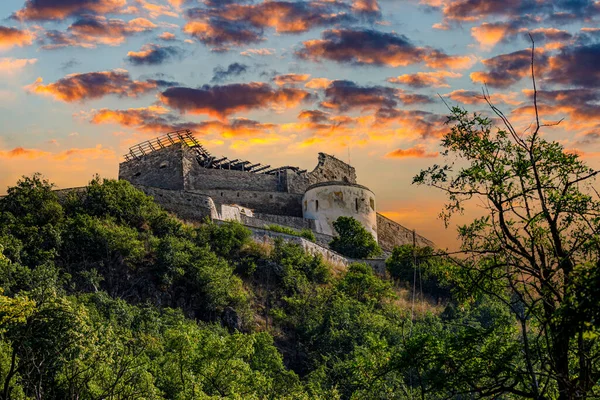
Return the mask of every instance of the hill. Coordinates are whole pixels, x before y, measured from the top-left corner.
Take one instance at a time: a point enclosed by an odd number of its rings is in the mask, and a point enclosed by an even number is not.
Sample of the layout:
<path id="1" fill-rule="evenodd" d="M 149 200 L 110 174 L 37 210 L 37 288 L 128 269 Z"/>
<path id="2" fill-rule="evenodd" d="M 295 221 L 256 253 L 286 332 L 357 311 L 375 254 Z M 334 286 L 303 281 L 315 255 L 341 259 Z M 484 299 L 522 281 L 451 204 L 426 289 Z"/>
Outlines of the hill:
<path id="1" fill-rule="evenodd" d="M 348 398 L 401 399 L 413 397 L 439 399 L 494 387 L 505 366 L 521 361 L 513 342 L 517 334 L 514 319 L 487 297 L 463 300 L 450 298 L 450 283 L 432 256 L 426 259 L 419 270 L 417 298 L 430 299 L 415 302 L 408 281 L 415 270 L 405 257 L 407 249 L 398 249 L 388 262 L 399 282 L 375 275 L 369 266 L 357 263 L 344 270 L 334 269 L 319 257 L 306 254 L 300 246 L 278 240 L 271 246 L 254 242 L 248 230 L 238 223 L 186 225 L 160 208 L 153 200 L 124 181 L 94 179 L 86 188 L 59 199 L 49 183 L 37 175 L 20 180 L 0 202 L 0 399 L 188 399 L 221 398 L 257 399 Z"/>

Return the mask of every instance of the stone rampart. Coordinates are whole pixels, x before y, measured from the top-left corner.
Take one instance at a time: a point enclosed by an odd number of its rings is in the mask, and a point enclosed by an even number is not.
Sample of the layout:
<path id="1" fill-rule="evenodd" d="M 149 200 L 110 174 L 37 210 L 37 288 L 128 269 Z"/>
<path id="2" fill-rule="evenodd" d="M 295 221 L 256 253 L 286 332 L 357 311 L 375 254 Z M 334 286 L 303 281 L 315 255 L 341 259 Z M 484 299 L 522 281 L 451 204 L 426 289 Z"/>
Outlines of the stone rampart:
<path id="1" fill-rule="evenodd" d="M 378 213 L 377 216 L 378 242 L 383 249 L 387 251 L 391 251 L 396 246 L 404 245 L 413 243 L 413 231 L 397 223 Z M 422 247 L 435 247 L 435 244 L 431 241 L 420 235 L 416 234 L 415 237 L 417 246 Z"/>
<path id="2" fill-rule="evenodd" d="M 313 171 L 300 174 L 292 171 L 287 171 L 284 178 L 285 190 L 290 193 L 294 193 L 303 194 L 309 186 L 319 183 L 333 181 L 340 181 L 350 183 L 356 183 L 356 172 L 354 167 L 330 155 L 323 153 L 319 153 L 318 163 Z"/>
<path id="3" fill-rule="evenodd" d="M 285 215 L 295 217 L 302 217 L 301 204 L 301 195 L 279 192 L 266 192 L 254 191 L 232 190 L 204 190 L 200 191 L 190 190 L 190 192 L 211 196 L 216 205 L 225 204 L 238 204 L 244 207 L 251 208 L 253 212 L 277 215 Z"/>
<path id="4" fill-rule="evenodd" d="M 151 153 L 137 159 L 121 163 L 119 166 L 119 179 L 124 179 L 135 185 L 142 185 L 146 187 L 151 187 L 174 190 L 184 190 L 183 171 L 183 166 L 182 162 L 183 158 L 184 150 L 188 150 L 186 146 L 181 143 L 178 143 L 165 148 Z"/>
<path id="5" fill-rule="evenodd" d="M 257 191 L 264 192 L 284 192 L 283 178 L 273 175 L 260 174 L 244 171 L 224 169 L 216 169 L 204 168 L 196 161 L 195 156 L 192 150 L 188 148 L 184 148 L 182 155 L 184 157 L 183 166 L 184 185 L 186 190 L 200 191 L 213 190 Z"/>
<path id="6" fill-rule="evenodd" d="M 348 258 L 316 243 L 310 241 L 304 238 L 286 234 L 253 227 L 249 227 L 255 240 L 264 243 L 273 243 L 276 238 L 281 238 L 288 242 L 298 244 L 308 253 L 313 255 L 320 254 L 325 261 L 346 268 L 353 263 L 365 263 L 371 266 L 376 273 L 384 276 L 386 272 L 384 259 L 354 259 Z"/>
<path id="7" fill-rule="evenodd" d="M 136 188 L 142 191 L 146 194 L 153 197 L 156 203 L 157 203 L 166 210 L 176 215 L 183 220 L 194 221 L 201 221 L 206 217 L 217 220 L 220 216 L 214 202 L 209 196 L 185 191 L 175 190 L 169 190 L 139 185 L 135 185 Z"/>
<path id="8" fill-rule="evenodd" d="M 299 230 L 306 229 L 314 230 L 314 221 L 298 217 L 294 217 L 283 215 L 278 215 L 259 213 L 254 213 L 253 217 L 242 216 L 242 221 L 245 225 L 262 228 L 266 225 L 277 225 L 284 226 Z"/>

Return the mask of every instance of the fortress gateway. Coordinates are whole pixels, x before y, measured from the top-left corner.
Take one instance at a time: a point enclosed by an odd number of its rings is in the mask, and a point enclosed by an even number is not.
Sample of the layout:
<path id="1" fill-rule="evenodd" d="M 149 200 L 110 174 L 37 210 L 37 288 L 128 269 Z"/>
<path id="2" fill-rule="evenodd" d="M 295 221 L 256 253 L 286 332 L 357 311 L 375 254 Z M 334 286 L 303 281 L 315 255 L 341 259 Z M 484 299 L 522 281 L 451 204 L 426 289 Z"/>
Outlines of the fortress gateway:
<path id="1" fill-rule="evenodd" d="M 119 167 L 119 179 L 124 179 L 154 198 L 162 207 L 185 220 L 198 221 L 206 217 L 216 220 L 236 220 L 250 227 L 259 228 L 274 224 L 297 229 L 310 229 L 315 232 L 318 242 L 326 245 L 335 234 L 333 223 L 339 216 L 349 216 L 358 220 L 376 238 L 383 249 L 389 251 L 395 246 L 413 242 L 412 231 L 377 213 L 375 194 L 366 187 L 357 183 L 356 172 L 353 167 L 330 155 L 319 153 L 318 165 L 310 172 L 292 166 L 274 167 L 237 159 L 232 160 L 226 157 L 214 157 L 198 142 L 189 130 L 174 132 L 133 146 Z M 429 240 L 417 235 L 417 244 L 421 246 L 434 246 Z"/>

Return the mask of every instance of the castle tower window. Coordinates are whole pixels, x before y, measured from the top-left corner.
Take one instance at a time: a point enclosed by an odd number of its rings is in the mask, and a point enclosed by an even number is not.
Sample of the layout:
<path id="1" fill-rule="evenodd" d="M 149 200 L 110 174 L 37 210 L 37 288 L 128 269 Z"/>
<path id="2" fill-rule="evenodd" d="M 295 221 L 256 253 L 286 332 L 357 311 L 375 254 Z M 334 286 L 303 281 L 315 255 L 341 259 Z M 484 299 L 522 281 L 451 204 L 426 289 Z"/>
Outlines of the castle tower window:
<path id="1" fill-rule="evenodd" d="M 373 198 L 370 198 L 370 206 L 373 211 L 375 210 L 375 202 Z"/>
<path id="2" fill-rule="evenodd" d="M 317 199 L 315 202 L 315 207 L 317 212 L 319 208 L 319 203 Z"/>
<path id="3" fill-rule="evenodd" d="M 355 198 L 355 207 L 357 213 L 359 211 L 359 207 L 358 198 Z"/>

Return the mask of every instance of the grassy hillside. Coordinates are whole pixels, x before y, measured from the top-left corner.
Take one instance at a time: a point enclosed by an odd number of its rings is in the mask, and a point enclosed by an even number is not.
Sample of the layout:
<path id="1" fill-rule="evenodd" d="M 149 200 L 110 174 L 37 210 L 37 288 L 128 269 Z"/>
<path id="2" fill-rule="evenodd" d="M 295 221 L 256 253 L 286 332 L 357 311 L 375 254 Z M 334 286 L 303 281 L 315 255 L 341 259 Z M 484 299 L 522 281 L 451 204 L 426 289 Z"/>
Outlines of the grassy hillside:
<path id="1" fill-rule="evenodd" d="M 272 246 L 252 242 L 249 231 L 239 224 L 189 226 L 164 212 L 152 200 L 126 182 L 94 179 L 84 191 L 70 194 L 59 201 L 50 184 L 37 176 L 21 180 L 0 203 L 0 399 L 193 399 L 216 398 L 261 399 L 409 399 L 466 398 L 466 393 L 481 397 L 501 383 L 519 388 L 519 376 L 505 372 L 507 366 L 521 365 L 515 321 L 497 303 L 487 298 L 451 298 L 450 267 L 426 260 L 419 274 L 417 294 L 436 300 L 413 302 L 409 281 L 414 269 L 399 249 L 390 263 L 396 282 L 375 276 L 368 266 L 357 264 L 342 272 L 335 272 L 318 257 L 310 256 L 298 246 L 279 241 Z"/>

